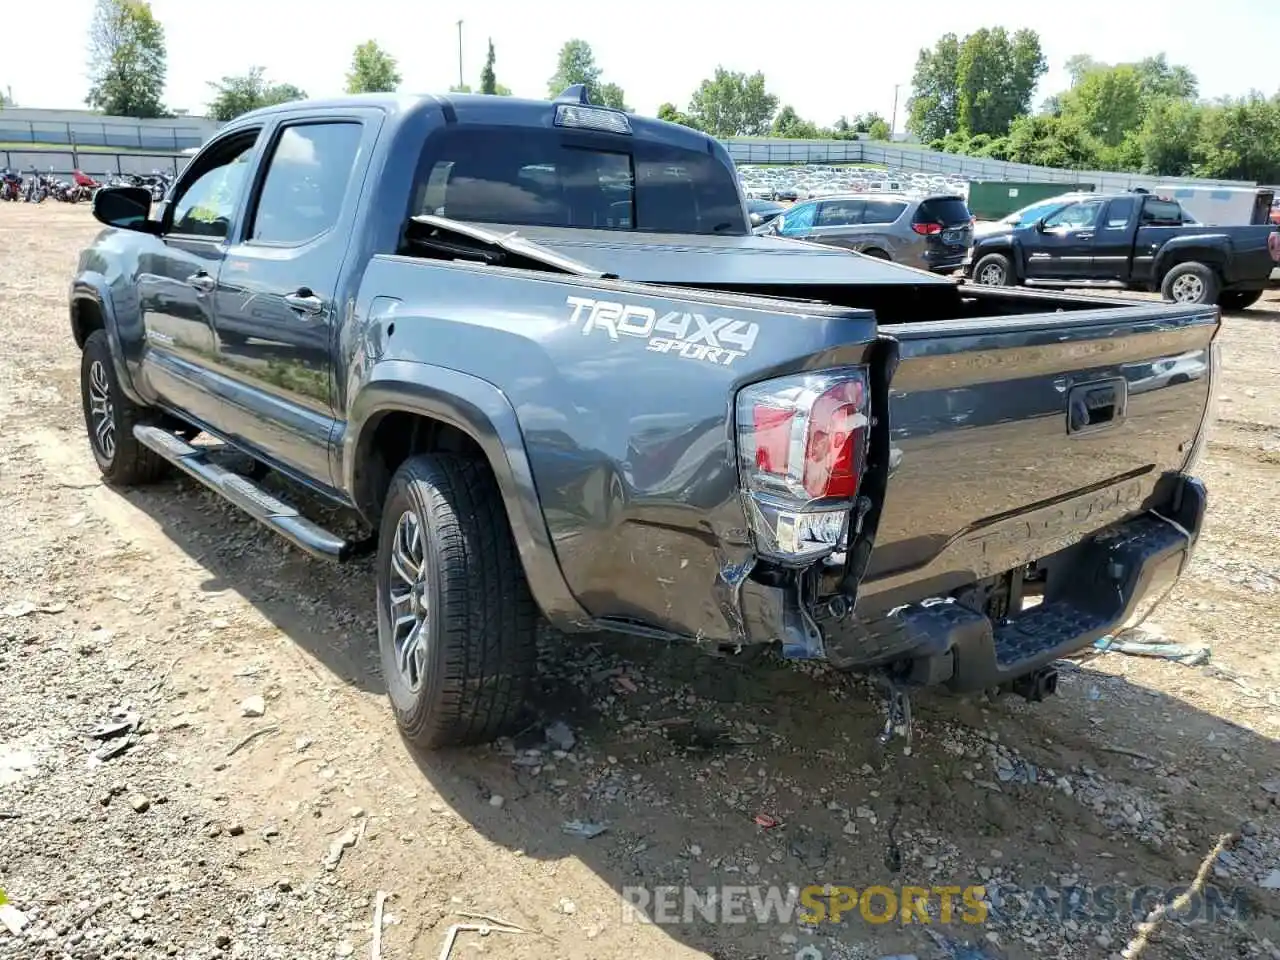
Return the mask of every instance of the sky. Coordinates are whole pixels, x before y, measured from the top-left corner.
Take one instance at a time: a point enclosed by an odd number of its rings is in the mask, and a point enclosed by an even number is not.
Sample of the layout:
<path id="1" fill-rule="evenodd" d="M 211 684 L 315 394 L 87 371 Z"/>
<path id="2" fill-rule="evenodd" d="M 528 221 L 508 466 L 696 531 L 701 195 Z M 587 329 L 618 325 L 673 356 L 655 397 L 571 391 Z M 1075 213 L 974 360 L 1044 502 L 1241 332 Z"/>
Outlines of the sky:
<path id="1" fill-rule="evenodd" d="M 314 97 L 340 93 L 355 44 L 371 38 L 398 59 L 405 92 L 446 92 L 459 76 L 458 19 L 462 19 L 463 78 L 476 88 L 490 37 L 496 48 L 496 77 L 518 96 L 545 97 L 560 46 L 574 36 L 591 44 L 605 80 L 621 85 L 633 110 L 651 115 L 666 100 L 684 109 L 698 83 L 720 65 L 734 71 L 764 71 L 769 89 L 806 118 L 827 126 L 841 116 L 875 110 L 889 119 L 899 83 L 899 129 L 917 52 L 948 31 L 963 35 L 985 25 L 1038 31 L 1050 67 L 1035 101 L 1068 86 L 1063 63 L 1073 54 L 1085 53 L 1105 62 L 1125 62 L 1164 52 L 1172 63 L 1187 64 L 1199 78 L 1202 96 L 1239 95 L 1254 87 L 1270 95 L 1280 89 L 1273 39 L 1280 35 L 1280 3 L 1275 0 L 1219 0 L 1212 8 L 1199 0 L 1165 0 L 1161 5 L 1119 0 L 1078 0 L 985 6 L 945 0 L 914 0 L 910 3 L 798 0 L 765 3 L 761 0 L 647 0 L 643 4 L 583 3 L 550 5 L 519 0 L 357 0 L 150 0 L 165 30 L 168 51 L 167 106 L 202 115 L 210 97 L 209 81 L 262 66 L 271 80 L 296 84 Z M 8 86 L 19 106 L 82 109 L 88 85 L 83 65 L 94 0 L 63 0 L 58 6 L 59 30 L 42 32 L 36 44 L 10 38 L 0 46 L 0 89 Z"/>

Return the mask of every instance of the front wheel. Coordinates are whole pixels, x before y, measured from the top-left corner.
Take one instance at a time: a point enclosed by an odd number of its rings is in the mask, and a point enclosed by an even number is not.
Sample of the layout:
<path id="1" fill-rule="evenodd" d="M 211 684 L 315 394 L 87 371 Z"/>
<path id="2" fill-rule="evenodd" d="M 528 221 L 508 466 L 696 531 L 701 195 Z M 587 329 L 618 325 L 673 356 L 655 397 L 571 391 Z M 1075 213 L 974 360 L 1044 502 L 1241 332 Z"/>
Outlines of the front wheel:
<path id="1" fill-rule="evenodd" d="M 407 739 L 424 748 L 483 743 L 511 730 L 522 711 L 536 668 L 537 613 L 507 520 L 503 498 L 488 465 L 449 455 L 418 455 L 405 460 L 392 479 L 383 510 L 379 536 L 377 587 L 379 643 L 383 672 L 396 721 Z"/>
<path id="2" fill-rule="evenodd" d="M 1218 299 L 1218 303 L 1224 310 L 1239 311 L 1247 309 L 1259 300 L 1263 293 L 1259 291 L 1229 291 L 1221 293 Z"/>
<path id="3" fill-rule="evenodd" d="M 134 426 L 156 418 L 154 411 L 138 406 L 123 393 L 117 380 L 105 330 L 92 331 L 86 340 L 82 354 L 81 377 L 82 403 L 91 450 L 105 480 L 112 485 L 129 486 L 155 482 L 168 472 L 168 463 L 138 441 L 133 434 Z"/>
<path id="4" fill-rule="evenodd" d="M 975 283 L 979 285 L 1000 286 L 1010 285 L 1012 276 L 1011 264 L 1008 258 L 1001 254 L 988 254 L 980 259 L 974 267 L 972 276 Z"/>

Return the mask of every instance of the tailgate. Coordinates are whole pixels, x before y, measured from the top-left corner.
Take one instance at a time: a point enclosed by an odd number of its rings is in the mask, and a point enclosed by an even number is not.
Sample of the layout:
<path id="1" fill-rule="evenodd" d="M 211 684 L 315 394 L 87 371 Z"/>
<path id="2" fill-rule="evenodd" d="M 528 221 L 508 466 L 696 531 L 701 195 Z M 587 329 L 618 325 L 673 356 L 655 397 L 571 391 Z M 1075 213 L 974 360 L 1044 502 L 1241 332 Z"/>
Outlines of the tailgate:
<path id="1" fill-rule="evenodd" d="M 869 567 L 860 594 L 869 607 L 904 601 L 903 591 L 919 593 L 925 583 L 939 591 L 1014 568 L 1052 553 L 1115 521 L 1161 503 L 1161 475 L 1183 469 L 1201 427 L 1209 400 L 1212 341 L 1219 326 L 1217 309 L 1161 305 L 1108 306 L 1097 310 L 881 327 L 901 343 L 901 361 L 890 385 L 891 474 Z"/>

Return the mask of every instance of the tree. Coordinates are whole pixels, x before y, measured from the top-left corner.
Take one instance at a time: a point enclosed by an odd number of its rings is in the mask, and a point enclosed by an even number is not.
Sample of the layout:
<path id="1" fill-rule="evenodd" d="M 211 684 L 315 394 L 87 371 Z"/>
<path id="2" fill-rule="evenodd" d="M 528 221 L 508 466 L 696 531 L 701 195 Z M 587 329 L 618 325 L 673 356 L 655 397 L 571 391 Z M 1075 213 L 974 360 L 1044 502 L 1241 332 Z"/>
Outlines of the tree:
<path id="1" fill-rule="evenodd" d="M 1103 65 L 1086 54 L 1077 54 L 1068 58 L 1065 64 L 1065 68 L 1070 78 L 1070 86 L 1074 88 L 1089 71 Z"/>
<path id="2" fill-rule="evenodd" d="M 564 44 L 559 54 L 556 73 L 549 79 L 549 96 L 555 97 L 571 86 L 577 84 L 586 85 L 590 102 L 623 110 L 631 109 L 625 104 L 625 93 L 616 83 L 602 83 L 602 69 L 597 66 L 591 46 L 581 39 L 572 39 Z"/>
<path id="3" fill-rule="evenodd" d="M 1141 80 L 1137 68 L 1131 64 L 1123 64 L 1112 67 L 1104 66 L 1090 70 L 1073 89 L 1062 96 L 1062 115 L 1078 120 L 1085 131 L 1110 147 L 1118 146 L 1127 134 L 1138 129 L 1143 123 L 1143 101 Z"/>
<path id="4" fill-rule="evenodd" d="M 1097 164 L 1096 144 L 1073 118 L 1038 115 L 1020 117 L 1013 122 L 1004 147 L 1006 159 L 1016 162 L 1070 169 L 1093 168 Z"/>
<path id="5" fill-rule="evenodd" d="M 350 69 L 346 75 L 346 92 L 352 94 L 382 92 L 393 92 L 398 88 L 401 78 L 396 59 L 382 49 L 376 41 L 368 40 L 355 48 Z"/>
<path id="6" fill-rule="evenodd" d="M 765 136 L 769 134 L 771 121 L 778 105 L 778 98 L 766 91 L 764 75 L 758 71 L 750 76 L 740 72 L 731 72 L 718 65 L 713 78 L 703 80 L 691 99 L 689 113 L 701 128 L 717 137 L 740 136 Z"/>
<path id="7" fill-rule="evenodd" d="M 1038 36 L 1033 31 L 1019 30 L 1011 38 L 1003 28 L 982 28 L 964 39 L 960 47 L 956 68 L 956 82 L 959 130 L 970 136 L 983 133 L 996 136 L 1006 134 L 1014 118 L 1027 113 L 1037 83 L 1047 67 Z"/>
<path id="8" fill-rule="evenodd" d="M 252 67 L 247 74 L 240 76 L 224 76 L 220 82 L 208 84 L 218 93 L 208 105 L 210 116 L 215 120 L 226 122 L 244 113 L 263 107 L 295 100 L 306 99 L 307 94 L 296 86 L 286 83 L 270 83 L 265 79 L 263 67 Z"/>
<path id="9" fill-rule="evenodd" d="M 0 92 L 0 110 L 1 110 L 7 107 L 17 107 L 12 97 L 11 87 L 5 90 Z"/>
<path id="10" fill-rule="evenodd" d="M 1255 91 L 1237 99 L 1227 98 L 1204 109 L 1197 172 L 1201 176 L 1271 182 L 1280 181 L 1280 93 L 1268 99 Z"/>
<path id="11" fill-rule="evenodd" d="M 673 103 L 665 102 L 659 106 L 657 113 L 658 119 L 679 124 L 695 129 L 700 129 L 695 119 L 678 109 Z"/>
<path id="12" fill-rule="evenodd" d="M 1198 80 L 1186 65 L 1169 65 L 1164 52 L 1152 57 L 1148 57 L 1136 64 L 1144 103 L 1148 103 L 1157 98 L 1194 99 L 1198 93 Z"/>
<path id="13" fill-rule="evenodd" d="M 147 118 L 162 116 L 165 112 L 162 104 L 167 68 L 164 32 L 146 0 L 97 0 L 89 33 L 89 67 L 90 89 L 86 101 L 89 106 L 111 115 Z"/>
<path id="14" fill-rule="evenodd" d="M 791 105 L 786 105 L 778 112 L 773 121 L 770 132 L 771 136 L 790 139 L 816 139 L 821 136 L 821 132 L 813 122 L 802 119 Z"/>
<path id="15" fill-rule="evenodd" d="M 957 72 L 961 42 L 954 33 L 947 33 L 936 42 L 933 49 L 920 49 L 912 80 L 912 94 L 907 103 L 907 128 L 926 141 L 942 138 L 959 128 L 959 97 Z"/>
<path id="16" fill-rule="evenodd" d="M 874 119 L 870 122 L 867 132 L 869 139 L 877 141 L 888 141 L 891 135 L 891 130 L 888 122 L 884 118 L 877 115 L 873 115 Z"/>
<path id="17" fill-rule="evenodd" d="M 1199 158 L 1204 110 L 1193 101 L 1168 98 L 1161 98 L 1152 103 L 1137 137 L 1143 171 L 1166 176 L 1192 176 Z"/>
<path id="18" fill-rule="evenodd" d="M 480 82 L 480 93 L 488 95 L 497 95 L 497 84 L 495 70 L 495 50 L 491 37 L 488 41 L 488 49 L 485 63 L 481 73 Z"/>

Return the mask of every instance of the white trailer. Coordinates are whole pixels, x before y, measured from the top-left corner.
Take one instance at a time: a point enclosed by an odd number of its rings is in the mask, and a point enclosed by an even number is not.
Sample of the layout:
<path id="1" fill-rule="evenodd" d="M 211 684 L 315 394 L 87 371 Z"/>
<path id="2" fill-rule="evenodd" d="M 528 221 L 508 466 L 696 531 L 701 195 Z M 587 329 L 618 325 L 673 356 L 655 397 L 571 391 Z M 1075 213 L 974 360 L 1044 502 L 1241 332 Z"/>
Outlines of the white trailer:
<path id="1" fill-rule="evenodd" d="M 1150 193 L 1176 201 L 1199 222 L 1208 226 L 1260 225 L 1268 223 L 1274 194 L 1272 188 L 1217 186 L 1192 186 L 1184 184 L 1168 184 L 1151 187 Z"/>

